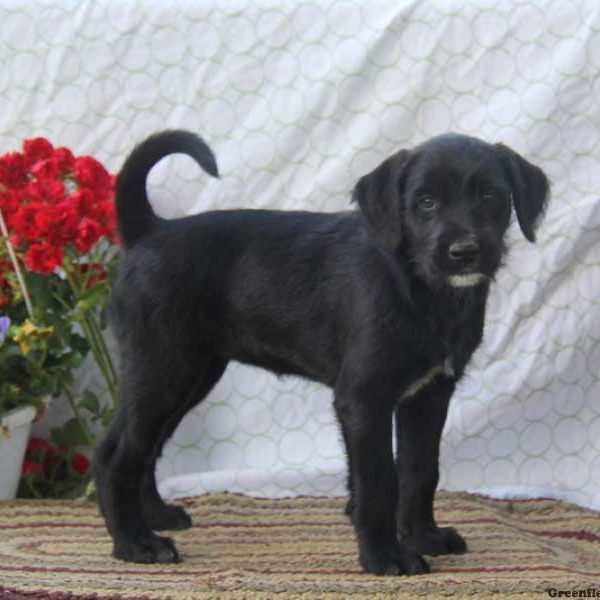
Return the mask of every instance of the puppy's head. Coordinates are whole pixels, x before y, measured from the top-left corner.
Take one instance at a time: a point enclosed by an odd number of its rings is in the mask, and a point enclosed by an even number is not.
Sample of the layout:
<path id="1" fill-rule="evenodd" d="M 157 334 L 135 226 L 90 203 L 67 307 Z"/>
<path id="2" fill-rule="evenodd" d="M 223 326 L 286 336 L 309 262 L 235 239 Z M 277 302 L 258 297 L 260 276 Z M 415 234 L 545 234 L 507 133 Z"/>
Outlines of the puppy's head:
<path id="1" fill-rule="evenodd" d="M 549 186 L 544 172 L 502 144 L 491 145 L 477 139 L 457 134 L 448 134 L 430 140 L 411 150 L 402 150 L 382 163 L 372 172 L 361 178 L 355 187 L 353 198 L 358 202 L 374 238 L 387 252 L 400 252 L 409 258 L 417 275 L 433 288 L 449 285 L 453 287 L 470 287 L 492 278 L 500 265 L 505 248 L 503 241 L 513 207 L 521 229 L 527 240 L 534 241 L 536 226 L 545 209 Z"/>

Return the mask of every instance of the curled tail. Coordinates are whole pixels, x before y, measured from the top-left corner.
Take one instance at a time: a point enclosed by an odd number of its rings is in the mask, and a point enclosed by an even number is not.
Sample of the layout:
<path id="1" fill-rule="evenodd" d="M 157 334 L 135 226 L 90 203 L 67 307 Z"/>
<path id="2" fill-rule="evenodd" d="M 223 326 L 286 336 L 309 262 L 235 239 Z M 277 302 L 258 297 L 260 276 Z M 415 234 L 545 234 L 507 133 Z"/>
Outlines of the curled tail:
<path id="1" fill-rule="evenodd" d="M 136 146 L 126 160 L 117 178 L 116 187 L 116 205 L 119 230 L 125 246 L 131 246 L 151 232 L 156 223 L 161 219 L 155 215 L 149 202 L 146 190 L 146 178 L 153 166 L 166 156 L 175 153 L 183 153 L 192 157 L 207 173 L 218 178 L 218 171 L 215 158 L 210 148 L 201 138 L 190 132 L 182 130 L 169 130 L 154 134 Z"/>

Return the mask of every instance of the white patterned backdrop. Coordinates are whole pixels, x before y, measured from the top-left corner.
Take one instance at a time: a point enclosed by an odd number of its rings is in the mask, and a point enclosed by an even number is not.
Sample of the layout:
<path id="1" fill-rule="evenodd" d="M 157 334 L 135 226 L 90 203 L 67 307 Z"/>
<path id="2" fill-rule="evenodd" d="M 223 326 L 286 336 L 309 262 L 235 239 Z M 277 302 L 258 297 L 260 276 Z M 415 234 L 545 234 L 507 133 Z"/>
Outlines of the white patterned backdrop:
<path id="1" fill-rule="evenodd" d="M 600 4 L 595 0 L 441 0 L 429 1 L 153 0 L 0 0 L 0 149 L 16 149 L 23 138 L 44 135 L 78 153 L 92 153 L 115 171 L 135 142 L 163 127 L 184 127 L 202 134 L 217 154 L 222 179 L 209 181 L 187 157 L 170 158 L 152 173 L 151 196 L 160 215 L 175 216 L 214 208 L 263 207 L 333 211 L 347 208 L 353 182 L 392 152 L 449 129 L 504 142 L 544 168 L 553 182 L 552 201 L 535 246 L 524 241 L 515 227 L 510 233 L 511 254 L 490 298 L 485 340 L 455 397 L 442 445 L 442 488 L 560 497 L 600 509 Z M 159 468 L 162 492 L 170 496 L 225 489 L 268 495 L 343 494 L 344 459 L 327 389 L 296 379 L 282 379 L 235 363 L 204 404 L 188 415 L 167 447 Z"/>

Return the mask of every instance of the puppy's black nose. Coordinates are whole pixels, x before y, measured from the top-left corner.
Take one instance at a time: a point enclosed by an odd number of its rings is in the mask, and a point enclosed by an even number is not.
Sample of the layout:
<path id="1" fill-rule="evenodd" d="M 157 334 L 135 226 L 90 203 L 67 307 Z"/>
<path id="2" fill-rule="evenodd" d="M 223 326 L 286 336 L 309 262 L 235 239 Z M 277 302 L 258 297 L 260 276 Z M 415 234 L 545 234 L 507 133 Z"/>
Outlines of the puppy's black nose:
<path id="1" fill-rule="evenodd" d="M 468 237 L 460 240 L 451 244 L 448 249 L 448 254 L 451 260 L 459 262 L 470 262 L 479 254 L 480 246 L 474 238 Z"/>

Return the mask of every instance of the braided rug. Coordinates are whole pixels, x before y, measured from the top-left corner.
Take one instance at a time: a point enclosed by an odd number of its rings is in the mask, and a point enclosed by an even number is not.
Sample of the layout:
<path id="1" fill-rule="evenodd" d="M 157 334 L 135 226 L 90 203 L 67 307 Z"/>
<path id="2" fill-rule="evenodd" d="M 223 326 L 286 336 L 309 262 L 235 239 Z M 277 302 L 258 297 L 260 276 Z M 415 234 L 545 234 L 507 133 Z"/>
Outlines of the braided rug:
<path id="1" fill-rule="evenodd" d="M 184 560 L 180 564 L 146 565 L 125 563 L 111 558 L 111 543 L 95 504 L 60 501 L 16 501 L 0 503 L 0 600 L 33 598 L 59 600 L 94 599 L 182 599 L 353 598 L 471 597 L 500 594 L 509 598 L 551 598 L 549 590 L 592 590 L 600 597 L 600 514 L 554 500 L 498 501 L 462 493 L 439 492 L 436 507 L 439 524 L 456 526 L 468 541 L 470 551 L 466 555 L 430 557 L 431 575 L 411 577 L 378 577 L 360 572 L 353 532 L 343 512 L 344 500 L 339 498 L 262 499 L 233 494 L 215 494 L 181 500 L 194 519 L 194 528 L 172 534 Z"/>

